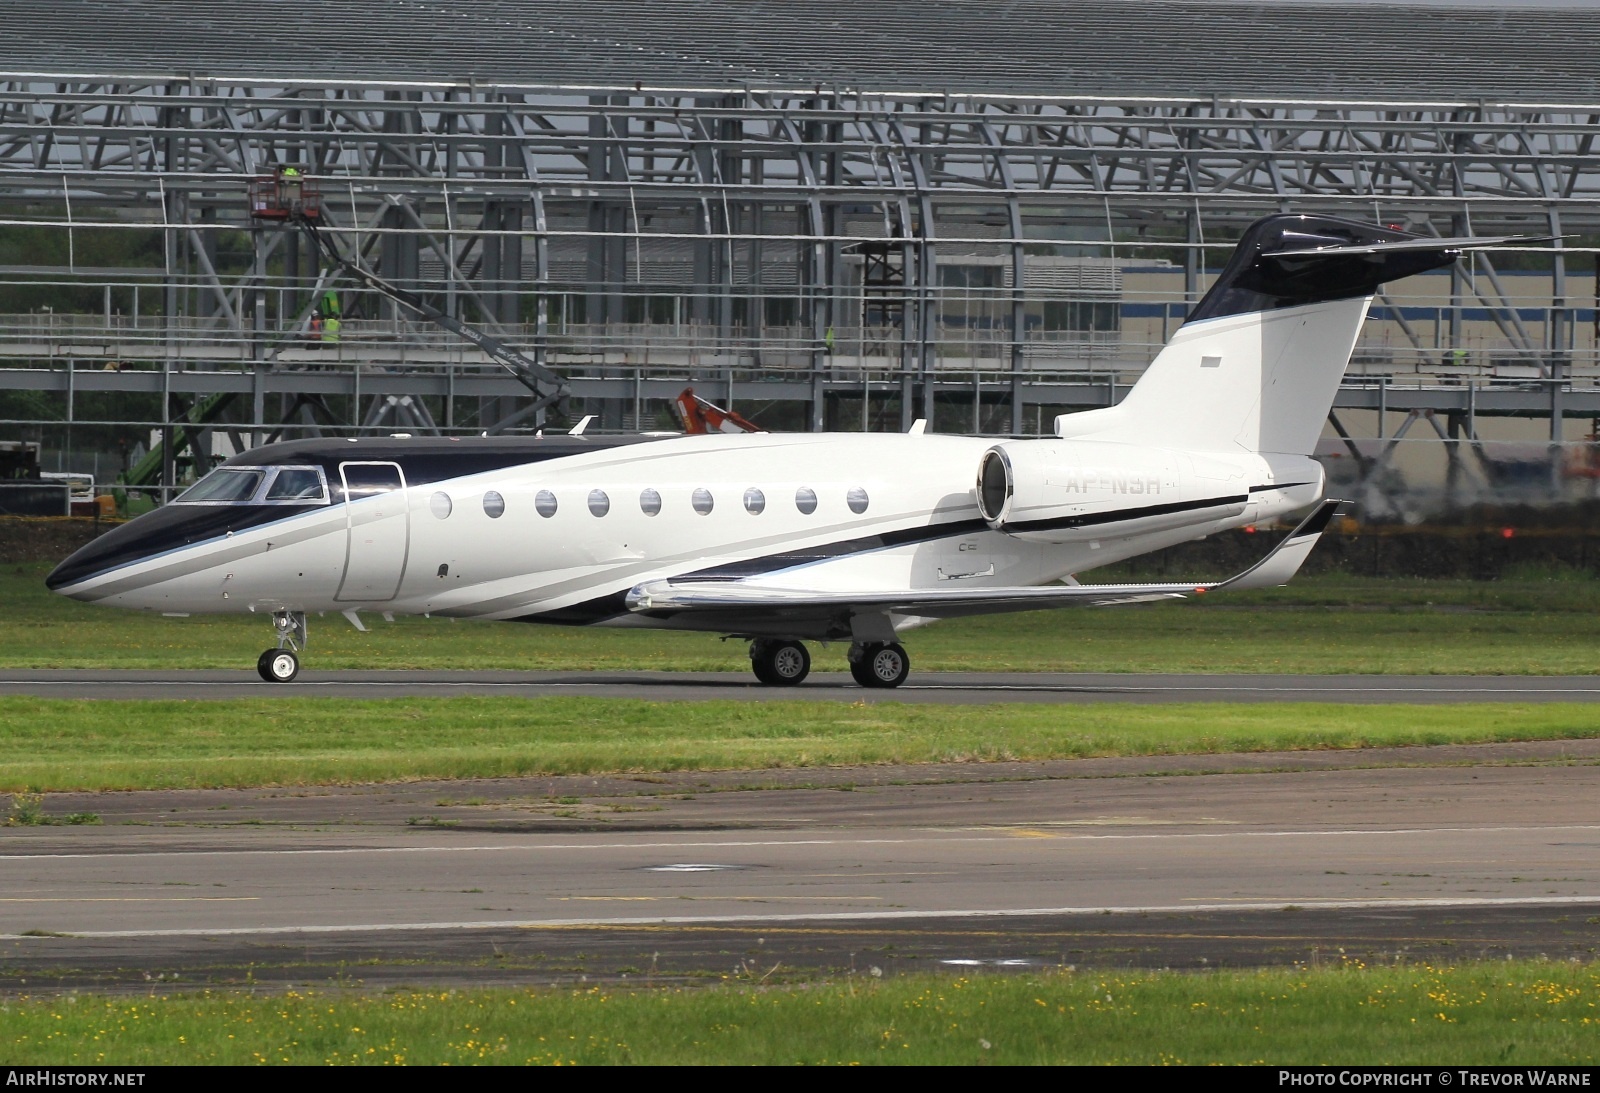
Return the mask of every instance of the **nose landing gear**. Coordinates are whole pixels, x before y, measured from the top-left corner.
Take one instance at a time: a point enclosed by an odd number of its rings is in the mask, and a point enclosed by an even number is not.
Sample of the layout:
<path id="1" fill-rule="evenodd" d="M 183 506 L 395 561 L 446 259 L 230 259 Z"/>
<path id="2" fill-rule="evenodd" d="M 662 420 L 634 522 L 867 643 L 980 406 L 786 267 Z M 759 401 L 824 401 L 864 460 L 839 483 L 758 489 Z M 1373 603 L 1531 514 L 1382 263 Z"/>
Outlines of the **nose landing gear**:
<path id="1" fill-rule="evenodd" d="M 796 686 L 805 679 L 810 669 L 810 656 L 804 644 L 798 641 L 776 640 L 759 640 L 751 642 L 750 653 L 753 671 L 758 680 L 764 684 L 775 686 Z"/>
<path id="2" fill-rule="evenodd" d="M 298 675 L 300 665 L 297 653 L 305 647 L 307 632 L 306 616 L 303 612 L 280 611 L 274 614 L 273 621 L 277 636 L 277 644 L 275 648 L 264 651 L 258 659 L 257 669 L 262 679 L 268 682 L 288 683 Z"/>

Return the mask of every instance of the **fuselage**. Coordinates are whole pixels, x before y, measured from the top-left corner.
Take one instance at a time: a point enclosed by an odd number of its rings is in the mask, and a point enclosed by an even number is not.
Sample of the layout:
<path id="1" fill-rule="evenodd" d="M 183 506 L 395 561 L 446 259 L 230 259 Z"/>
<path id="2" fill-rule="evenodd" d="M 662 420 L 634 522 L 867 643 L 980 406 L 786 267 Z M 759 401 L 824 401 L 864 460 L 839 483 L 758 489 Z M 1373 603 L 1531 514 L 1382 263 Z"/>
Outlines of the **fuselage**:
<path id="1" fill-rule="evenodd" d="M 735 434 L 667 437 L 377 438 L 302 441 L 265 446 L 228 461 L 207 486 L 109 533 L 67 559 L 49 578 L 50 587 L 76 599 L 163 613 L 375 611 L 573 624 L 693 626 L 630 615 L 623 597 L 635 584 L 666 579 L 759 580 L 763 585 L 836 591 L 1036 585 L 1203 535 L 1301 509 L 1321 496 L 1322 471 L 1311 459 L 1249 454 L 1199 457 L 1083 441 L 1050 440 L 1065 518 L 1056 532 L 1017 534 L 994 530 L 978 510 L 975 476 L 992 440 L 936 435 L 868 434 Z"/>

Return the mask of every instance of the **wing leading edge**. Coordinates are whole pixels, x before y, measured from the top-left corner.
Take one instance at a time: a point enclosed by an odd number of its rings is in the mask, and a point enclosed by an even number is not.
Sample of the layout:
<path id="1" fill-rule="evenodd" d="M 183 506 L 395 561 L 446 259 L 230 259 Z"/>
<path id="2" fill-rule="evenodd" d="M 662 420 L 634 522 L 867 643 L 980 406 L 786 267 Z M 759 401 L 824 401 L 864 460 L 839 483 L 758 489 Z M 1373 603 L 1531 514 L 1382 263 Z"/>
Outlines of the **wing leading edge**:
<path id="1" fill-rule="evenodd" d="M 847 626 L 854 615 L 893 615 L 944 618 L 1078 605 L 1097 606 L 1175 599 L 1216 591 L 1255 589 L 1283 585 L 1299 570 L 1342 502 L 1326 499 L 1260 562 L 1222 582 L 941 589 L 912 589 L 840 592 L 784 588 L 741 582 L 656 581 L 638 585 L 625 596 L 631 612 L 665 618 L 687 612 L 798 622 L 805 620 L 835 620 Z"/>

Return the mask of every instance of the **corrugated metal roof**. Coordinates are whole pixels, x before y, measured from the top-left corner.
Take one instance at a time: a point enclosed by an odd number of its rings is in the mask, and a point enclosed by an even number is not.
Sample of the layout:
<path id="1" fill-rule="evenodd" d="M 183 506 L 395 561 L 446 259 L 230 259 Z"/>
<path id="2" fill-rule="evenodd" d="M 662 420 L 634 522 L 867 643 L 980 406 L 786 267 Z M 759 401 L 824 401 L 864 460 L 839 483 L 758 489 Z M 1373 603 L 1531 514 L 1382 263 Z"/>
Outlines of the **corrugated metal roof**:
<path id="1" fill-rule="evenodd" d="M 1272 3 L 1241 0 L 683 0 L 476 0 L 325 0 L 223 5 L 209 0 L 1 0 L 0 71 L 142 75 L 179 74 L 321 83 L 423 81 L 704 88 L 798 88 L 817 84 L 850 89 L 1060 96 L 1250 97 L 1430 101 L 1592 102 L 1600 99 L 1600 11 L 1578 8 Z"/>

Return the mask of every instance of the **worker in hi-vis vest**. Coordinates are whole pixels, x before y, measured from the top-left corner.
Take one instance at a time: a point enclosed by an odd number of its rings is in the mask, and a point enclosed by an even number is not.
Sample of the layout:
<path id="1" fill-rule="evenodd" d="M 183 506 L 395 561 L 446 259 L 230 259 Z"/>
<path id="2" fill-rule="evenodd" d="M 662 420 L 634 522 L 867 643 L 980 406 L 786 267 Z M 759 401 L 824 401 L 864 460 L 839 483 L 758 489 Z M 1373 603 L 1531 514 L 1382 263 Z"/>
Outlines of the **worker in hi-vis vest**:
<path id="1" fill-rule="evenodd" d="M 322 317 L 322 340 L 329 342 L 339 342 L 342 323 L 339 299 L 337 291 L 329 290 L 324 293 L 319 311 Z"/>
<path id="2" fill-rule="evenodd" d="M 280 205 L 292 211 L 302 203 L 302 181 L 301 174 L 298 169 L 292 166 L 284 166 L 280 172 Z"/>

